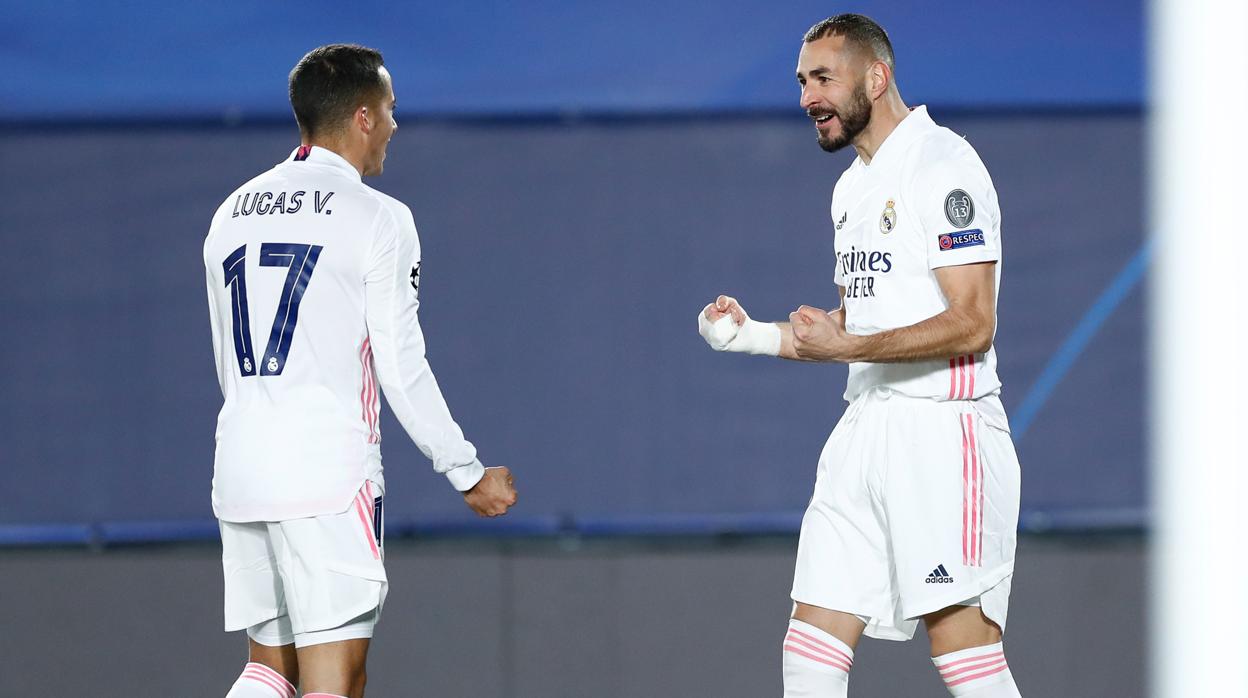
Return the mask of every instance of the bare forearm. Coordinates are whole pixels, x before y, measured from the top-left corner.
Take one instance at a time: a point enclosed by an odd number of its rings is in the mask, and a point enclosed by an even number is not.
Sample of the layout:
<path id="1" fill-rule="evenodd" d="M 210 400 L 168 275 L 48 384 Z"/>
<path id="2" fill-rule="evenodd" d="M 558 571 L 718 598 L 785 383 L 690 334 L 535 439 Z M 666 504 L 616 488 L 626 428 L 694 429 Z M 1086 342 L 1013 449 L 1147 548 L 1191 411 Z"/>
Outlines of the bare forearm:
<path id="1" fill-rule="evenodd" d="M 829 312 L 803 305 L 790 315 L 790 324 L 782 330 L 782 349 L 794 358 L 811 361 L 848 363 L 859 362 L 887 363 L 920 361 L 989 351 L 995 330 L 995 262 L 938 268 L 934 272 L 947 303 L 946 310 L 919 323 L 866 336 L 852 334 L 847 330 L 846 307 Z"/>
<path id="2" fill-rule="evenodd" d="M 777 322 L 773 324 L 778 326 L 781 332 L 781 347 L 778 355 L 780 358 L 792 360 L 802 360 L 796 353 L 794 346 L 794 337 L 791 324 L 786 322 Z"/>
<path id="3" fill-rule="evenodd" d="M 795 348 L 794 335 L 791 323 L 787 322 L 775 322 L 774 324 L 779 327 L 781 334 L 781 347 L 777 357 L 795 361 L 811 362 L 817 360 L 801 356 L 797 352 Z"/>
<path id="4" fill-rule="evenodd" d="M 883 363 L 906 362 L 948 358 L 955 355 L 986 352 L 990 348 L 994 330 L 994 319 L 979 317 L 965 309 L 951 307 L 942 313 L 910 326 L 884 331 L 873 335 L 859 337 L 852 343 L 847 362 L 868 362 Z"/>

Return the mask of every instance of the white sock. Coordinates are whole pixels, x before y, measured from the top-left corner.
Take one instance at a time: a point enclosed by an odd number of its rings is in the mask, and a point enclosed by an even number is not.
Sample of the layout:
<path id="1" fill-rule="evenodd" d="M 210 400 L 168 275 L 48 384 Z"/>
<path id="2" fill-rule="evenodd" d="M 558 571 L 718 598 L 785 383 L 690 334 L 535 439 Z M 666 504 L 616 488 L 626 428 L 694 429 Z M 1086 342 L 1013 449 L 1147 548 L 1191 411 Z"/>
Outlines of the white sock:
<path id="1" fill-rule="evenodd" d="M 853 650 L 839 639 L 811 625 L 791 618 L 783 647 L 783 664 L 784 698 L 845 698 L 848 688 L 848 674 L 853 662 Z"/>
<path id="2" fill-rule="evenodd" d="M 1005 658 L 1002 642 L 991 645 L 971 648 L 931 658 L 952 696 L 966 696 L 976 698 L 1021 698 Z"/>
<path id="3" fill-rule="evenodd" d="M 266 665 L 254 662 L 249 662 L 226 696 L 226 698 L 296 698 L 296 689 L 281 674 Z"/>
<path id="4" fill-rule="evenodd" d="M 335 694 L 322 693 L 318 692 L 319 693 L 310 693 L 304 694 L 304 698 L 348 698 L 345 696 L 339 696 Z"/>

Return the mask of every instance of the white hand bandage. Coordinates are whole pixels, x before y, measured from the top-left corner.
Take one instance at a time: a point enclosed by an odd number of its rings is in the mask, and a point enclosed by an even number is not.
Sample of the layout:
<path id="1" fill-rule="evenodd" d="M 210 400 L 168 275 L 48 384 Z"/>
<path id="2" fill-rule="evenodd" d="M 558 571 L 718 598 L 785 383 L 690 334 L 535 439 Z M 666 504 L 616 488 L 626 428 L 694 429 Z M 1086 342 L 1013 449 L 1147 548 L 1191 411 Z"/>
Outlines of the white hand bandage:
<path id="1" fill-rule="evenodd" d="M 729 314 L 712 323 L 706 318 L 705 313 L 699 311 L 698 318 L 699 332 L 711 347 L 717 351 L 727 351 L 776 356 L 780 351 L 782 339 L 779 327 L 773 323 L 758 322 L 747 318 L 743 325 L 738 326 Z"/>
<path id="2" fill-rule="evenodd" d="M 739 328 L 728 314 L 713 323 L 707 319 L 704 312 L 698 312 L 698 325 L 699 333 L 715 351 L 724 351 L 729 343 L 737 336 Z"/>

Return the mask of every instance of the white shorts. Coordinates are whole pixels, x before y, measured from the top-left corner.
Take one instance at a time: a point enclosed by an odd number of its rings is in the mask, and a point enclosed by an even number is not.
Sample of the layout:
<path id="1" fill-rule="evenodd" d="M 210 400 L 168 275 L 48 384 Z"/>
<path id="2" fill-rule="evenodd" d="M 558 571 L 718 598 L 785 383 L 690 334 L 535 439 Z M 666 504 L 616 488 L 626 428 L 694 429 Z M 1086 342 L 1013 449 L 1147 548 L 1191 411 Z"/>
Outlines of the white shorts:
<path id="1" fill-rule="evenodd" d="M 337 514 L 283 521 L 244 523 L 220 522 L 223 552 L 225 631 L 248 629 L 251 638 L 265 645 L 305 645 L 370 636 L 387 593 L 388 584 L 384 566 L 383 489 L 376 483 L 366 481 L 347 511 Z"/>
<path id="2" fill-rule="evenodd" d="M 954 605 L 976 605 L 1004 631 L 1014 564 L 1021 474 L 1003 410 L 995 395 L 975 401 L 942 401 L 912 398 L 874 388 L 851 403 L 826 443 L 819 462 L 814 494 L 802 522 L 792 597 L 794 601 L 857 615 L 867 622 L 866 634 L 880 639 L 910 640 L 921 616 Z"/>

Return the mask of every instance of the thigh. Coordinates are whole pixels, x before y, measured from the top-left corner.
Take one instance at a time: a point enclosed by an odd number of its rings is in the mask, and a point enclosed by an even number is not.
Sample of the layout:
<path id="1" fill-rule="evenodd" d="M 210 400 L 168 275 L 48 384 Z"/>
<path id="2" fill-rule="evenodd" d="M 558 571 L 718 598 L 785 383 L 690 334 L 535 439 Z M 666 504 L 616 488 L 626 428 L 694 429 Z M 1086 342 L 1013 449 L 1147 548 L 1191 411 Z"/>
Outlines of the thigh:
<path id="1" fill-rule="evenodd" d="M 388 589 L 383 557 L 379 499 L 382 493 L 376 484 L 369 483 L 364 486 L 348 510 L 339 514 L 280 522 L 271 525 L 275 551 L 292 628 L 296 635 L 336 628 L 381 607 Z"/>
<path id="2" fill-rule="evenodd" d="M 814 493 L 802 521 L 792 595 L 794 601 L 808 606 L 891 622 L 893 615 L 893 591 L 887 528 L 877 488 L 880 436 L 885 415 L 875 406 L 851 405 L 852 418 L 843 419 L 831 436 L 821 456 Z"/>
<path id="3" fill-rule="evenodd" d="M 991 645 L 1001 641 L 1002 637 L 1001 629 L 983 613 L 980 607 L 955 605 L 923 616 L 931 645 L 931 655 L 935 657 L 964 649 Z"/>
<path id="4" fill-rule="evenodd" d="M 224 607 L 225 627 L 227 631 L 241 630 L 282 616 L 285 612 L 283 588 L 268 525 L 262 522 L 252 523 L 238 523 L 221 521 L 220 525 L 224 579 Z"/>
<path id="5" fill-rule="evenodd" d="M 794 607 L 792 618 L 816 627 L 839 639 L 851 648 L 855 649 L 866 627 L 866 622 L 857 616 L 852 614 L 832 610 L 797 602 Z"/>
<path id="6" fill-rule="evenodd" d="M 889 426 L 890 451 L 884 497 L 895 564 L 896 584 L 905 618 L 917 618 L 980 596 L 1008 579 L 1013 571 L 1015 531 L 1017 524 L 1018 490 L 1017 466 L 1007 434 L 986 424 L 971 404 L 958 402 L 936 402 L 893 398 L 898 403 Z"/>

